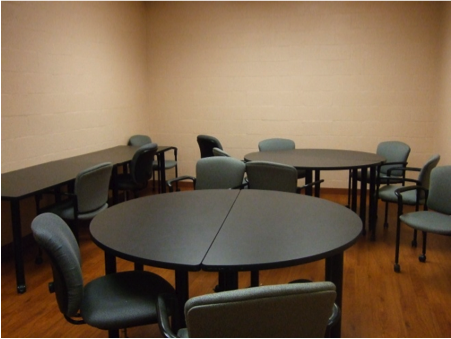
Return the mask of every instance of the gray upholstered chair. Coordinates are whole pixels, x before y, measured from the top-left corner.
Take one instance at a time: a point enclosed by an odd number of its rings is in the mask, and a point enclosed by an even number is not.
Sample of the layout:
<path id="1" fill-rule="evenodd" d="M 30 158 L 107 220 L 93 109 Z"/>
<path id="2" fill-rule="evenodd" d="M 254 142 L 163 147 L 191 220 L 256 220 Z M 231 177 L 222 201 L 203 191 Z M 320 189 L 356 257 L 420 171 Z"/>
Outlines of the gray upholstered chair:
<path id="1" fill-rule="evenodd" d="M 207 135 L 198 135 L 197 138 L 197 142 L 199 146 L 201 157 L 201 158 L 212 157 L 214 156 L 213 152 L 213 148 L 218 148 L 222 150 L 223 148 L 219 140 L 215 137 Z"/>
<path id="2" fill-rule="evenodd" d="M 102 276 L 84 285 L 81 267 L 81 257 L 79 248 L 76 240 L 66 223 L 57 215 L 50 213 L 44 213 L 37 216 L 33 221 L 31 227 L 35 239 L 48 255 L 51 262 L 54 282 L 49 284 L 50 292 L 55 292 L 59 308 L 66 320 L 73 324 L 87 324 L 100 329 L 109 330 L 109 337 L 118 337 L 120 329 L 149 324 L 157 322 L 157 298 L 160 293 L 175 294 L 174 288 L 165 280 L 156 274 L 144 271 L 135 271 L 123 272 Z"/>
<path id="3" fill-rule="evenodd" d="M 220 157 L 214 156 L 212 157 L 202 158 L 197 161 L 196 166 L 196 177 L 184 175 L 177 178 L 168 180 L 167 184 L 171 193 L 173 190 L 173 184 L 183 180 L 189 180 L 193 182 L 194 187 L 196 190 L 207 189 L 226 189 L 241 188 L 244 176 L 246 165 L 240 160 L 230 157 Z"/>
<path id="4" fill-rule="evenodd" d="M 440 155 L 437 154 L 432 156 L 423 166 L 422 168 L 410 167 L 403 167 L 397 168 L 396 171 L 401 170 L 405 172 L 419 172 L 418 179 L 403 178 L 401 184 L 410 183 L 423 187 L 427 191 L 429 188 L 431 170 L 436 167 L 440 159 Z M 378 198 L 385 202 L 384 227 L 388 227 L 388 209 L 389 203 L 398 203 L 398 198 L 395 193 L 395 190 L 399 188 L 400 184 L 390 184 L 389 180 L 389 184 L 382 187 L 378 190 Z M 404 205 L 416 206 L 417 211 L 420 205 L 424 205 L 425 201 L 425 196 L 424 191 L 420 191 L 420 196 L 417 196 L 417 190 L 409 190 L 402 194 L 402 200 Z M 412 246 L 416 246 L 416 230 L 412 244 Z M 396 168 L 394 168 L 387 171 L 387 174 L 390 178 L 391 172 Z M 401 179 L 397 178 L 395 179 L 398 183 Z"/>
<path id="5" fill-rule="evenodd" d="M 185 316 L 187 328 L 180 329 L 176 334 L 171 329 L 167 314 L 167 299 L 159 295 L 158 306 L 158 313 L 160 329 L 164 337 L 235 337 L 239 338 L 250 337 L 258 337 L 262 338 L 273 337 L 283 338 L 292 337 L 324 337 L 328 327 L 338 320 L 340 315 L 334 306 L 336 296 L 335 285 L 330 282 L 316 282 L 312 283 L 271 285 L 223 292 L 195 297 L 188 300 L 185 305 Z"/>
<path id="6" fill-rule="evenodd" d="M 154 143 L 148 143 L 138 148 L 138 149 L 135 153 L 130 164 L 130 173 L 124 173 L 117 175 L 114 184 L 118 191 L 125 191 L 127 199 L 127 193 L 132 192 L 135 198 L 139 196 L 139 191 L 147 187 L 148 182 L 152 177 L 152 171 L 149 171 L 149 164 L 152 164 L 155 155 L 158 147 L 158 145 Z"/>
<path id="7" fill-rule="evenodd" d="M 377 178 L 377 184 L 378 186 L 386 184 L 402 183 L 405 176 L 405 171 L 399 170 L 395 170 L 396 167 L 406 167 L 408 163 L 407 160 L 411 150 L 409 146 L 403 142 L 399 141 L 385 141 L 378 144 L 376 151 L 377 154 L 385 158 L 386 160 L 385 164 L 378 169 Z M 349 172 L 348 206 L 351 206 L 350 198 L 351 200 L 351 179 L 352 171 Z M 357 180 L 362 182 L 362 175 L 360 171 L 357 171 Z M 388 182 L 388 170 L 392 170 L 390 174 L 390 182 Z"/>
<path id="8" fill-rule="evenodd" d="M 401 222 L 417 230 L 422 231 L 423 237 L 423 246 L 422 253 L 419 257 L 420 262 L 426 262 L 426 251 L 427 233 L 434 233 L 444 235 L 451 236 L 451 166 L 443 166 L 432 169 L 430 179 L 429 191 L 422 186 L 407 186 L 399 188 L 394 192 L 398 198 L 398 216 L 395 257 L 395 263 L 394 268 L 395 272 L 400 272 L 399 258 L 400 230 Z M 425 210 L 412 212 L 403 214 L 404 195 L 410 190 L 423 191 L 426 197 Z"/>
<path id="9" fill-rule="evenodd" d="M 61 193 L 61 194 L 69 197 L 50 206 L 42 208 L 39 205 L 39 197 L 37 203 L 37 214 L 49 212 L 59 215 L 63 219 L 68 221 L 75 236 L 78 242 L 78 220 L 89 220 L 108 207 L 108 201 L 109 187 L 113 165 L 109 162 L 99 164 L 81 171 L 77 176 L 75 180 L 73 192 Z M 39 256 L 37 261 L 40 261 Z"/>
<path id="10" fill-rule="evenodd" d="M 258 147 L 260 152 L 271 151 L 276 151 L 291 150 L 295 149 L 295 143 L 294 141 L 290 139 L 278 138 L 269 138 L 271 139 L 266 139 L 259 142 Z M 305 178 L 306 174 L 306 171 L 302 169 L 297 169 L 297 177 L 298 179 Z"/>
<path id="11" fill-rule="evenodd" d="M 178 151 L 176 147 L 169 147 L 168 150 L 173 150 L 174 159 L 165 159 L 164 170 L 167 171 L 174 168 L 175 172 L 175 177 L 179 176 L 178 175 L 177 150 Z M 134 135 L 128 140 L 128 145 L 133 146 L 142 146 L 146 144 L 153 143 L 150 137 L 146 135 Z M 152 177 L 153 181 L 153 189 L 156 185 L 156 177 L 155 173 L 159 171 L 160 165 L 157 160 L 153 160 L 151 165 L 148 170 L 151 170 L 153 175 Z M 161 188 L 160 186 L 165 183 L 158 181 L 159 187 L 159 192 L 161 192 Z"/>

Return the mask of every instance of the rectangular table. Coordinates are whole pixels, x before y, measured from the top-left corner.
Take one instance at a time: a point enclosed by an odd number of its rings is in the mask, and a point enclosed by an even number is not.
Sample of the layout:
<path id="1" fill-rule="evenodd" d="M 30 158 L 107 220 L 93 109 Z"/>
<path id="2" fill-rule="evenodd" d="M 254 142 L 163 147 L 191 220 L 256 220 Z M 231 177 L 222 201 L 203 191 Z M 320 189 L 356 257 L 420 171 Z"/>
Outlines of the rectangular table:
<path id="1" fill-rule="evenodd" d="M 117 166 L 129 163 L 138 147 L 134 146 L 117 146 L 111 148 L 86 154 L 41 164 L 5 173 L 2 173 L 1 199 L 10 202 L 11 208 L 12 229 L 16 276 L 17 288 L 18 293 L 24 293 L 26 289 L 23 258 L 20 205 L 20 201 L 26 198 L 40 193 L 46 190 L 58 187 L 69 183 L 74 180 L 79 172 L 87 168 L 103 162 L 110 162 L 114 164 L 113 172 L 112 176 L 117 175 Z M 174 148 L 169 146 L 159 146 L 157 151 L 158 163 L 163 165 L 165 160 L 164 152 Z M 164 183 L 166 177 L 164 168 L 162 165 L 159 171 L 159 179 Z M 113 204 L 117 203 L 117 189 L 113 188 Z M 165 186 L 163 183 L 161 192 L 165 192 Z"/>

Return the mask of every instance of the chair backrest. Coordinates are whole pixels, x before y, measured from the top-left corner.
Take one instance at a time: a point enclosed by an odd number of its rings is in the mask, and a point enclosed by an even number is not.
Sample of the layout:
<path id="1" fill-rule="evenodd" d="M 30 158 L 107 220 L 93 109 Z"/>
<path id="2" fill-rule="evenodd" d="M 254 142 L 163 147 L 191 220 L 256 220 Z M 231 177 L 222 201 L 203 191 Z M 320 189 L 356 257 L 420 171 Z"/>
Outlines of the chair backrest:
<path id="1" fill-rule="evenodd" d="M 75 182 L 74 192 L 77 198 L 77 212 L 81 214 L 95 211 L 103 207 L 107 206 L 109 187 L 113 165 L 109 162 L 105 163 L 102 163 L 84 170 L 77 175 Z"/>
<path id="2" fill-rule="evenodd" d="M 214 147 L 212 150 L 214 156 L 221 156 L 230 157 L 230 155 L 228 153 L 221 149 L 220 148 Z"/>
<path id="3" fill-rule="evenodd" d="M 407 160 L 410 153 L 410 147 L 403 142 L 397 141 L 386 141 L 378 144 L 377 148 L 376 153 L 386 158 L 386 163 L 407 163 Z M 380 170 L 381 174 L 386 175 L 388 170 L 395 167 L 405 167 L 405 164 L 395 164 L 391 165 L 385 165 L 381 166 Z M 404 175 L 402 171 L 392 171 L 391 176 L 399 177 Z"/>
<path id="4" fill-rule="evenodd" d="M 432 169 L 430 179 L 429 193 L 427 201 L 427 205 L 429 209 L 446 214 L 451 215 L 451 166 L 443 166 Z"/>
<path id="5" fill-rule="evenodd" d="M 197 142 L 199 146 L 201 155 L 201 158 L 212 157 L 214 156 L 213 151 L 212 151 L 214 147 L 221 149 L 223 149 L 222 145 L 218 139 L 212 136 L 204 135 L 198 135 L 197 138 Z"/>
<path id="6" fill-rule="evenodd" d="M 259 151 L 269 151 L 288 150 L 295 149 L 295 144 L 293 140 L 280 138 L 270 138 L 272 139 L 267 139 L 260 141 L 258 145 Z"/>
<path id="7" fill-rule="evenodd" d="M 328 320 L 332 313 L 333 306 L 336 296 L 335 285 L 330 282 L 314 282 L 310 283 L 301 283 L 263 286 L 209 294 L 189 299 L 185 305 L 185 315 L 189 337 L 258 337 L 262 338 L 269 337 L 324 337 Z"/>
<path id="8" fill-rule="evenodd" d="M 246 165 L 241 161 L 231 157 L 209 157 L 207 158 L 203 158 L 198 161 L 196 165 L 196 179 L 195 188 L 196 190 L 209 189 L 226 189 L 239 187 L 243 181 Z"/>
<path id="9" fill-rule="evenodd" d="M 142 146 L 146 144 L 152 143 L 152 141 L 150 137 L 146 135 L 134 135 L 129 139 L 128 144 L 130 146 Z"/>
<path id="10" fill-rule="evenodd" d="M 246 172 L 249 185 L 249 189 L 271 190 L 296 193 L 297 189 L 297 171 L 295 167 L 289 165 L 271 162 L 261 161 L 252 161 L 246 163 Z"/>
<path id="11" fill-rule="evenodd" d="M 152 171 L 148 169 L 152 166 L 154 159 L 158 146 L 156 143 L 147 143 L 139 148 L 135 153 L 132 159 L 130 166 L 130 173 L 135 183 L 143 184 L 152 178 Z"/>
<path id="12" fill-rule="evenodd" d="M 431 157 L 423 166 L 420 171 L 418 178 L 418 180 L 423 188 L 429 189 L 430 183 L 430 175 L 432 170 L 436 167 L 440 160 L 440 155 L 436 154 Z"/>
<path id="13" fill-rule="evenodd" d="M 83 294 L 83 280 L 81 268 L 81 258 L 79 248 L 76 240 L 71 230 L 65 222 L 57 215 L 50 213 L 44 213 L 35 217 L 31 225 L 32 232 L 35 239 L 38 244 L 49 256 L 51 262 L 54 280 L 53 285 L 60 311 L 67 317 L 75 316 L 79 310 Z"/>

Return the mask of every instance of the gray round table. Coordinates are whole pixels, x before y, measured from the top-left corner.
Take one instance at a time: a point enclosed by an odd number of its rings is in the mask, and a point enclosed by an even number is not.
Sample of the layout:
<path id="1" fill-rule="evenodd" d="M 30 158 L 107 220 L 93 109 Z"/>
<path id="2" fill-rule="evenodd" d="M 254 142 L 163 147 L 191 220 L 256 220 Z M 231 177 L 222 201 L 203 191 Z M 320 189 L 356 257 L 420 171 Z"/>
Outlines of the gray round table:
<path id="1" fill-rule="evenodd" d="M 325 200 L 298 194 L 256 190 L 200 190 L 148 196 L 113 206 L 96 216 L 91 223 L 90 230 L 94 242 L 105 251 L 106 273 L 115 272 L 115 256 L 140 264 L 166 268 L 175 270 L 176 288 L 182 307 L 189 297 L 188 271 L 208 270 L 222 272 L 225 276 L 225 289 L 238 289 L 238 272 L 286 267 L 326 259 L 325 279 L 334 282 L 337 288 L 337 304 L 341 307 L 343 272 L 343 252 L 357 241 L 362 229 L 362 222 L 356 214 L 341 205 Z"/>
<path id="2" fill-rule="evenodd" d="M 361 170 L 360 211 L 360 216 L 364 226 L 363 232 L 365 235 L 366 206 L 367 184 L 369 184 L 370 200 L 369 198 L 369 227 L 373 240 L 375 237 L 376 199 L 374 199 L 376 184 L 376 176 L 377 168 L 387 160 L 382 156 L 372 153 L 358 151 L 334 149 L 296 149 L 292 150 L 255 152 L 244 155 L 245 161 L 267 161 L 287 164 L 306 171 L 306 184 L 313 182 L 313 171 L 315 174 L 315 181 L 320 180 L 320 171 L 345 170 L 349 170 L 351 175 L 351 196 L 350 207 L 353 211 L 357 211 L 357 171 Z M 315 196 L 320 197 L 320 186 L 318 183 L 315 187 Z M 312 188 L 308 187 L 305 194 L 313 195 Z"/>

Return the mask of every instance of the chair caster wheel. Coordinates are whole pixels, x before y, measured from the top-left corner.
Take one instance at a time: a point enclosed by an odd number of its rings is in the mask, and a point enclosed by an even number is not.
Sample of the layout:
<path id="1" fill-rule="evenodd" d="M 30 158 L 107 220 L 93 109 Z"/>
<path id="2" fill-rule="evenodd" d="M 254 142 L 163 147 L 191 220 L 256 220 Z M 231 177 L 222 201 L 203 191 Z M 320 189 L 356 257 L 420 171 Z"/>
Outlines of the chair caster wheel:
<path id="1" fill-rule="evenodd" d="M 422 255 L 419 256 L 419 261 L 424 263 L 425 261 L 426 263 L 426 256 L 422 254 Z"/>
<path id="2" fill-rule="evenodd" d="M 400 273 L 400 265 L 399 264 L 395 264 L 394 266 L 394 270 L 396 273 Z"/>
<path id="3" fill-rule="evenodd" d="M 417 246 L 417 241 L 413 240 L 412 239 L 411 246 L 412 247 L 416 248 Z"/>

